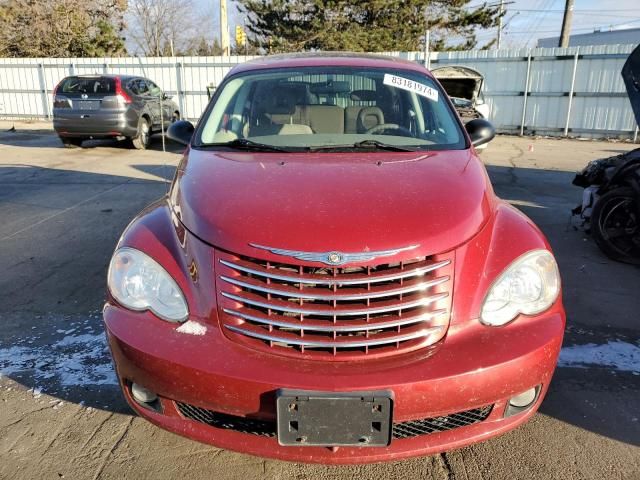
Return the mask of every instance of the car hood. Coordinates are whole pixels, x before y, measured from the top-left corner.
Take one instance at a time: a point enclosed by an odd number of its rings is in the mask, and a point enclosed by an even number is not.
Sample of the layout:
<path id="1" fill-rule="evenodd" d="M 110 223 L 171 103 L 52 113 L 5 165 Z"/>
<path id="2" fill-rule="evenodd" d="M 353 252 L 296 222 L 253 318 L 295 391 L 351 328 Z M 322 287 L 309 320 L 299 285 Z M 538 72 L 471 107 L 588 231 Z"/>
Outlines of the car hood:
<path id="1" fill-rule="evenodd" d="M 441 84 L 449 96 L 453 97 L 462 98 L 473 101 L 478 97 L 481 91 L 484 78 L 482 74 L 476 70 L 468 67 L 455 65 L 449 66 L 439 67 L 430 71 L 433 75 Z"/>
<path id="2" fill-rule="evenodd" d="M 344 252 L 361 252 L 393 249 L 416 245 L 415 257 L 448 251 L 473 236 L 487 220 L 494 206 L 495 198 L 483 165 L 471 151 L 388 153 L 256 153 L 192 150 L 186 153 L 179 167 L 170 194 L 170 202 L 176 215 L 188 230 L 213 246 L 244 255 L 256 254 L 250 243 L 291 250 L 321 252 L 336 250 Z"/>
<path id="3" fill-rule="evenodd" d="M 640 125 L 640 44 L 631 54 L 624 65 L 621 73 L 624 81 L 634 114 L 638 125 Z"/>

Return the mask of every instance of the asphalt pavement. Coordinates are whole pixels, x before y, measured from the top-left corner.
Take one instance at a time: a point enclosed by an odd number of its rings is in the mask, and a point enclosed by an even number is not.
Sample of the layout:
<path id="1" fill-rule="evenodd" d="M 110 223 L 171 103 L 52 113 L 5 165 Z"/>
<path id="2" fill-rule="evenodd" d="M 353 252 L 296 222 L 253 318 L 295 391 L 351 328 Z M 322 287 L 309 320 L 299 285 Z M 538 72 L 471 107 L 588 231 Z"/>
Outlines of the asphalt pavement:
<path id="1" fill-rule="evenodd" d="M 101 326 L 100 311 L 104 301 L 106 269 L 116 241 L 132 217 L 146 205 L 166 193 L 182 148 L 170 142 L 163 153 L 160 138 L 154 138 L 151 150 L 139 152 L 112 141 L 89 142 L 84 149 L 64 149 L 47 124 L 16 124 L 17 132 L 7 132 L 11 125 L 0 121 L 0 370 L 0 479 L 211 478 L 380 479 L 403 478 L 474 480 L 567 479 L 640 479 L 640 268 L 609 261 L 570 217 L 570 211 L 580 200 L 581 190 L 570 185 L 574 172 L 592 159 L 613 155 L 635 147 L 627 143 L 498 137 L 482 155 L 497 193 L 527 213 L 545 231 L 557 256 L 562 276 L 568 326 L 559 368 L 539 413 L 527 424 L 498 438 L 445 454 L 385 464 L 333 467 L 272 461 L 209 447 L 164 431 L 131 414 L 116 385 Z"/>

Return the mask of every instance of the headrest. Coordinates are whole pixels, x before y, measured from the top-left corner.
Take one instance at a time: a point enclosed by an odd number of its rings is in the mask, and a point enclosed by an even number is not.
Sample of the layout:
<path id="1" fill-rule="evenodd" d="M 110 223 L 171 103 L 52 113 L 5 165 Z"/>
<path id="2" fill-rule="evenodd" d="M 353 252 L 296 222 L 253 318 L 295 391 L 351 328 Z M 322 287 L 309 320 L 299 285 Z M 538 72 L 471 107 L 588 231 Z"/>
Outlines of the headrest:
<path id="1" fill-rule="evenodd" d="M 358 133 L 363 133 L 372 128 L 376 126 L 384 124 L 384 115 L 382 111 L 379 107 L 366 107 L 361 109 L 358 115 L 357 122 Z"/>
<path id="2" fill-rule="evenodd" d="M 276 84 L 269 88 L 261 89 L 259 99 L 257 99 L 258 106 L 258 110 L 263 113 L 276 114 L 291 114 L 295 112 L 295 106 L 297 102 L 296 94 L 294 90 L 286 86 Z"/>

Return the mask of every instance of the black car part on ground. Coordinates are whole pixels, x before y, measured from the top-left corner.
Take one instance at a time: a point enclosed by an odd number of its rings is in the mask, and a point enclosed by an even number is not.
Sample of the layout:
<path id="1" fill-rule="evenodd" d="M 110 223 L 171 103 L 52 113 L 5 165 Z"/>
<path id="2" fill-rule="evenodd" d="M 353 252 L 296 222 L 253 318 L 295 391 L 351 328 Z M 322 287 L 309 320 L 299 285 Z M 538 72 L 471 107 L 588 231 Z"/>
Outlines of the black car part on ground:
<path id="1" fill-rule="evenodd" d="M 575 215 L 580 215 L 587 230 L 590 230 L 597 244 L 606 255 L 615 260 L 629 263 L 640 264 L 640 148 L 623 154 L 590 162 L 573 180 L 574 185 L 584 188 L 582 203 L 571 212 Z"/>
<path id="2" fill-rule="evenodd" d="M 574 177 L 573 184 L 584 188 L 582 203 L 571 212 L 575 215 L 580 215 L 587 230 L 591 231 L 596 242 L 603 252 L 612 259 L 629 263 L 640 264 L 640 148 L 619 155 L 593 161 Z M 637 123 L 640 124 L 640 45 L 629 56 L 621 72 Z"/>

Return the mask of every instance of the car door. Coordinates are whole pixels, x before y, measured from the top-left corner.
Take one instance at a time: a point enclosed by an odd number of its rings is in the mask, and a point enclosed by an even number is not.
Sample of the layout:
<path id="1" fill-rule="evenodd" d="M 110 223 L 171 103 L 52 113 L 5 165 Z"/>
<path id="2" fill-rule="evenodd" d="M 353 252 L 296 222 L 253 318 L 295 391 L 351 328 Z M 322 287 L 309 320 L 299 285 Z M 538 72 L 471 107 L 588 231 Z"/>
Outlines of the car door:
<path id="1" fill-rule="evenodd" d="M 145 79 L 147 85 L 149 90 L 150 95 L 156 99 L 159 108 L 160 104 L 162 105 L 163 119 L 164 123 L 167 124 L 171 122 L 174 110 L 173 106 L 173 102 L 165 98 L 164 93 L 161 88 L 152 81 L 148 79 Z M 160 120 L 158 117 L 158 123 Z"/>
<path id="2" fill-rule="evenodd" d="M 640 125 L 640 44 L 630 55 L 624 65 L 621 73 L 626 87 L 628 96 L 638 125 Z"/>
<path id="3" fill-rule="evenodd" d="M 152 129 L 160 125 L 160 109 L 158 97 L 154 96 L 150 90 L 148 80 L 143 78 L 139 78 L 135 80 L 139 96 L 144 105 L 144 111 L 151 117 Z"/>

